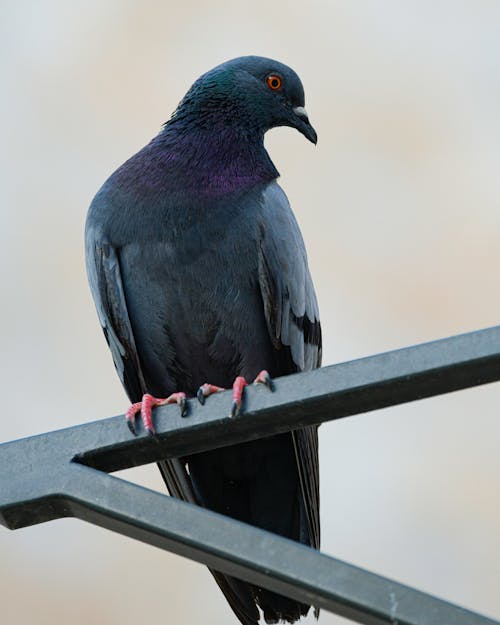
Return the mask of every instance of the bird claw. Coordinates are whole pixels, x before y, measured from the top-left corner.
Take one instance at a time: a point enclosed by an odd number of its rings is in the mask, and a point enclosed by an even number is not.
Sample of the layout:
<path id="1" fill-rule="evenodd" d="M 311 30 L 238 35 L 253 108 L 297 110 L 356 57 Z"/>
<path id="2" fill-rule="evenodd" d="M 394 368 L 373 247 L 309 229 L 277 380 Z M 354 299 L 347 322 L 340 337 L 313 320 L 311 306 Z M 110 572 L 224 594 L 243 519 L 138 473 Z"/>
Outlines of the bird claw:
<path id="1" fill-rule="evenodd" d="M 241 399 L 240 401 L 236 400 L 233 400 L 232 406 L 231 408 L 230 417 L 233 418 L 239 415 L 241 407 Z"/>
<path id="2" fill-rule="evenodd" d="M 201 385 L 198 389 L 196 396 L 201 405 L 204 405 L 206 398 L 215 393 L 220 392 L 225 390 L 224 388 L 214 385 L 207 383 Z"/>
<path id="3" fill-rule="evenodd" d="M 186 417 L 188 413 L 188 410 L 186 397 L 184 393 L 182 393 L 182 397 L 180 397 L 180 398 L 177 403 L 178 403 L 180 409 L 181 417 Z"/>
<path id="4" fill-rule="evenodd" d="M 200 404 L 203 405 L 205 404 L 205 395 L 203 394 L 203 390 L 201 385 L 198 389 L 196 396 Z"/>
<path id="5" fill-rule="evenodd" d="M 232 389 L 233 389 L 232 398 L 233 396 L 233 401 L 231 410 L 230 417 L 234 417 L 240 415 L 244 387 L 245 388 L 248 384 L 245 378 L 239 375 L 234 381 Z"/>
<path id="6" fill-rule="evenodd" d="M 135 437 L 137 434 L 135 423 L 136 415 L 140 412 L 144 428 L 151 437 L 156 434 L 152 419 L 152 409 L 156 406 L 177 403 L 180 409 L 181 417 L 187 416 L 187 404 L 185 392 L 177 392 L 172 394 L 166 398 L 156 398 L 149 394 L 144 394 L 141 402 L 133 403 L 126 412 L 126 421 L 129 429 Z"/>
<path id="7" fill-rule="evenodd" d="M 129 419 L 130 418 L 126 417 L 127 421 L 127 425 L 133 436 L 137 436 L 137 433 L 135 427 L 134 421 Z"/>
<path id="8" fill-rule="evenodd" d="M 125 414 L 127 425 L 133 436 L 137 436 L 137 432 L 135 426 L 135 418 L 137 413 L 141 411 L 141 402 L 138 402 L 131 405 L 128 409 Z"/>
<path id="9" fill-rule="evenodd" d="M 273 380 L 267 370 L 262 370 L 257 376 L 252 384 L 258 385 L 256 384 L 264 384 L 272 393 L 274 390 L 274 384 Z"/>

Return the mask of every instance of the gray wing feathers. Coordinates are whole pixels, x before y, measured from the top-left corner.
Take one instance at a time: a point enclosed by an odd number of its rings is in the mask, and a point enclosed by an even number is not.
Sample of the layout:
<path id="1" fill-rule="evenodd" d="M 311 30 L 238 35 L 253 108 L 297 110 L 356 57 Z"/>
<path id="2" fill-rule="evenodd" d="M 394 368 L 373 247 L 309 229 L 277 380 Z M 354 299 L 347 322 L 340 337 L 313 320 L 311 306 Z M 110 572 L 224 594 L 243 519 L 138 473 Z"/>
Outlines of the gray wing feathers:
<path id="1" fill-rule="evenodd" d="M 122 279 L 118 250 L 105 239 L 98 240 L 90 229 L 87 229 L 86 235 L 87 255 L 87 272 L 99 319 L 110 348 L 116 369 L 131 401 L 138 401 L 147 390 L 136 348 L 133 332 L 128 313 Z M 161 472 L 170 494 L 191 502 L 195 501 L 190 480 L 182 463 L 177 458 L 158 463 Z"/>
<path id="2" fill-rule="evenodd" d="M 87 270 L 90 286 L 96 306 L 98 317 L 111 351 L 116 370 L 129 395 L 144 392 L 145 385 L 140 366 L 136 347 L 127 309 L 121 274 L 118 252 L 107 240 L 97 240 L 92 231 L 87 230 L 86 237 L 87 257 Z M 131 376 L 135 378 L 132 383 Z"/>
<path id="3" fill-rule="evenodd" d="M 259 278 L 268 328 L 274 347 L 279 350 L 282 346 L 288 346 L 297 371 L 310 370 L 321 365 L 321 334 L 317 301 L 308 267 L 306 251 L 299 228 L 285 195 L 277 184 L 271 184 L 263 194 L 263 222 L 261 226 L 261 236 L 259 262 Z M 317 427 L 310 427 L 292 432 L 311 545 L 319 550 L 320 542 L 318 438 Z"/>
<path id="4" fill-rule="evenodd" d="M 261 224 L 261 234 L 259 254 L 259 278 L 268 328 L 274 346 L 279 349 L 280 345 L 288 346 L 298 371 L 311 369 L 320 365 L 321 353 L 321 337 L 310 337 L 309 329 L 312 324 L 319 326 L 319 314 L 317 301 L 307 262 L 307 256 L 300 230 L 284 193 L 276 183 L 270 185 L 263 194 L 263 220 Z"/>

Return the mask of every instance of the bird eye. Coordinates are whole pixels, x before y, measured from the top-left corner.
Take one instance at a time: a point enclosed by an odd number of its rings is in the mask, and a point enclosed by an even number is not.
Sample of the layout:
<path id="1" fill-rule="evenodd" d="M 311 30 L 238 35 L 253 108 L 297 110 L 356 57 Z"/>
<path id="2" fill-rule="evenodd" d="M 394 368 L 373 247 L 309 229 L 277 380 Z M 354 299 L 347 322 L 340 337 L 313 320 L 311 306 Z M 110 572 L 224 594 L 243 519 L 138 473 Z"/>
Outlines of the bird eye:
<path id="1" fill-rule="evenodd" d="M 277 90 L 281 88 L 282 84 L 282 78 L 279 76 L 274 74 L 270 74 L 266 79 L 267 86 L 272 90 Z"/>

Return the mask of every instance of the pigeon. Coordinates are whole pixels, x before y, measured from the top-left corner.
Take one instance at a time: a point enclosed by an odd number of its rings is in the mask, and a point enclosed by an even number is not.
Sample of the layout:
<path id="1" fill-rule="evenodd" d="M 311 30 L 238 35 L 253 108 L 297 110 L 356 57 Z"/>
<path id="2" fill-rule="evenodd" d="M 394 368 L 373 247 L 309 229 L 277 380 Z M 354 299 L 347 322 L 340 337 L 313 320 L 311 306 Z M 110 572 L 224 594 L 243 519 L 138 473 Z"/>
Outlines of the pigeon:
<path id="1" fill-rule="evenodd" d="M 274 377 L 317 368 L 321 363 L 321 330 L 317 302 L 301 233 L 286 196 L 277 182 L 278 172 L 264 146 L 264 134 L 278 125 L 295 128 L 314 144 L 318 139 L 304 108 L 304 89 L 298 76 L 290 67 L 269 58 L 250 56 L 230 60 L 209 71 L 195 81 L 167 123 L 149 143 L 114 172 L 98 191 L 88 210 L 85 232 L 87 273 L 98 316 L 118 374 L 132 405 L 126 416 L 132 432 L 139 412 L 148 432 L 155 433 L 151 415 L 153 406 L 175 402 L 186 415 L 186 397 L 198 397 L 202 403 L 221 389 L 233 387 L 232 415 L 240 412 L 243 389 L 252 380 L 271 386 Z M 158 463 L 169 494 L 317 549 L 320 545 L 318 427 L 307 427 L 296 431 Z M 309 612 L 308 605 L 216 571 L 210 571 L 242 625 L 257 625 L 262 615 L 267 623 L 294 622 Z"/>

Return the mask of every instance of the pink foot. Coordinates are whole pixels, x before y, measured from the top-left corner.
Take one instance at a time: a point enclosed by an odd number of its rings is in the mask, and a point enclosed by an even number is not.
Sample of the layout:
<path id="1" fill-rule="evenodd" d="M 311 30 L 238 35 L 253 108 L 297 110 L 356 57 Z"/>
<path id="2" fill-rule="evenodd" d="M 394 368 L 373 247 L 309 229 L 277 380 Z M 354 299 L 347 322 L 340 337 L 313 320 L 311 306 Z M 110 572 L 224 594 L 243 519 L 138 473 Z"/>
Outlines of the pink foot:
<path id="1" fill-rule="evenodd" d="M 262 370 L 257 376 L 254 381 L 253 384 L 263 384 L 268 387 L 270 391 L 274 391 L 274 385 L 271 377 L 267 370 Z"/>
<path id="2" fill-rule="evenodd" d="M 197 395 L 197 399 L 203 406 L 206 398 L 215 393 L 225 390 L 224 388 L 207 383 L 205 383 L 198 388 Z"/>
<path id="3" fill-rule="evenodd" d="M 238 376 L 234 381 L 232 389 L 233 391 L 233 401 L 230 416 L 232 417 L 236 416 L 240 413 L 244 388 L 249 384 L 243 376 Z M 205 383 L 198 388 L 197 397 L 202 406 L 205 402 L 205 399 L 211 395 L 226 390 L 224 388 L 207 383 Z M 274 390 L 272 380 L 269 374 L 266 370 L 262 370 L 257 376 L 254 381 L 254 384 L 263 384 L 269 388 L 272 392 Z"/>
<path id="4" fill-rule="evenodd" d="M 240 376 L 236 378 L 233 384 L 233 401 L 231 413 L 232 417 L 239 415 L 241 409 L 242 399 L 244 389 L 248 384 L 245 378 Z M 269 388 L 272 392 L 274 389 L 272 379 L 267 370 L 262 370 L 257 376 L 252 384 L 263 384 Z"/>
<path id="5" fill-rule="evenodd" d="M 135 421 L 136 416 L 140 411 L 142 421 L 145 429 L 150 435 L 154 435 L 155 431 L 152 420 L 152 410 L 155 406 L 159 406 L 169 404 L 178 404 L 181 412 L 181 416 L 186 416 L 187 410 L 185 393 L 181 392 L 171 394 L 168 398 L 156 398 L 149 394 L 144 394 L 141 402 L 133 403 L 126 412 L 126 418 L 127 424 L 132 433 L 136 436 Z"/>
<path id="6" fill-rule="evenodd" d="M 238 416 L 241 408 L 243 392 L 244 389 L 248 384 L 245 378 L 239 375 L 234 381 L 233 386 L 233 390 L 232 397 L 233 401 L 230 416 L 233 417 Z"/>

